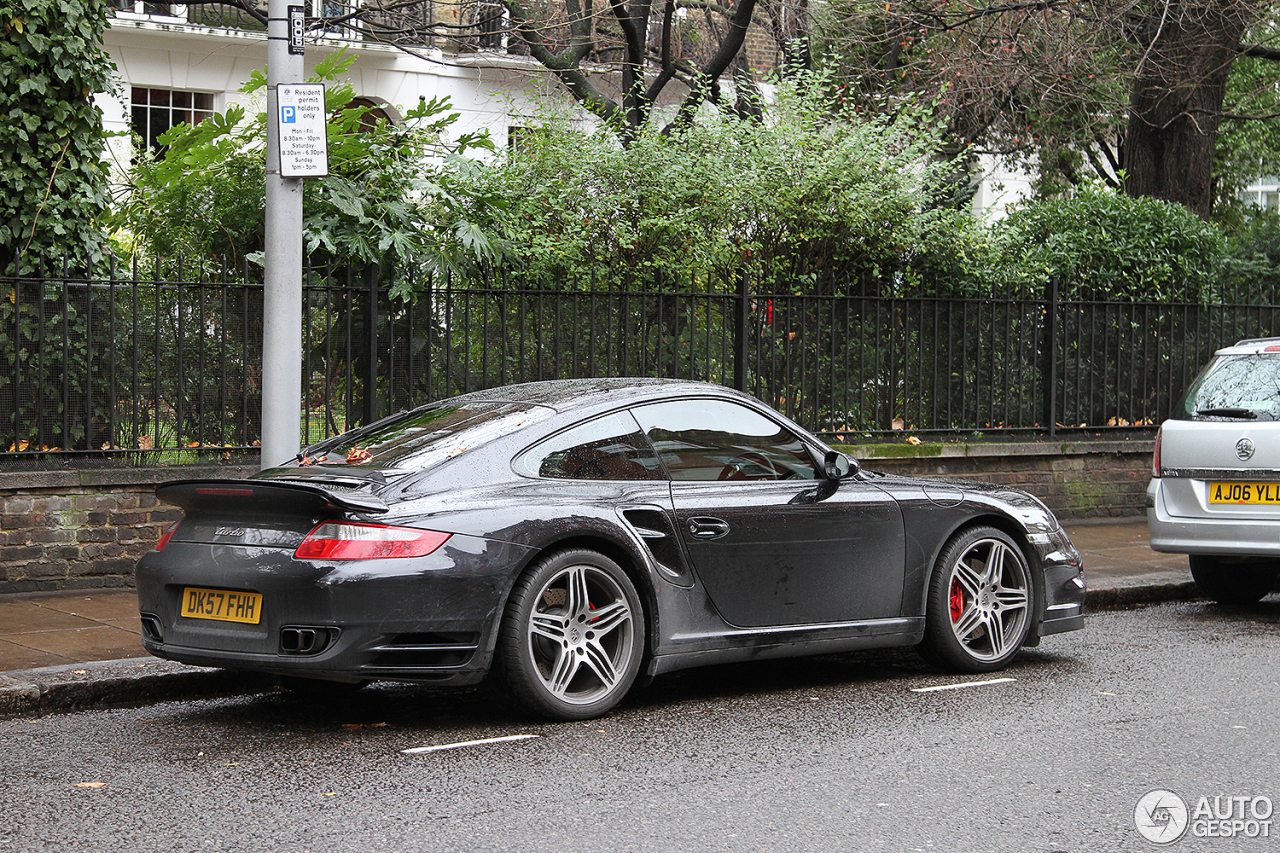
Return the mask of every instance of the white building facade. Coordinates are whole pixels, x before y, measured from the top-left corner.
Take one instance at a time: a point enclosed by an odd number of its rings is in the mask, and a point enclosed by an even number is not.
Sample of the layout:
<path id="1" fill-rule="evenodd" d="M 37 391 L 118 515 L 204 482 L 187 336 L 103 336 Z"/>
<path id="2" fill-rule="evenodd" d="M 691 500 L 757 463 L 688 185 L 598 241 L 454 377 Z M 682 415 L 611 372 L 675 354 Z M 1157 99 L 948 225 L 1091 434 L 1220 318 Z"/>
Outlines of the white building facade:
<path id="1" fill-rule="evenodd" d="M 222 6 L 188 6 L 125 0 L 111 0 L 113 18 L 103 42 L 119 73 L 116 93 L 98 97 L 107 132 L 121 134 L 112 138 L 110 156 L 123 169 L 133 155 L 130 131 L 154 148 L 156 136 L 177 122 L 196 122 L 247 98 L 239 91 L 254 71 L 266 68 L 266 27 L 245 13 Z M 486 8 L 425 0 L 420 9 L 423 20 L 452 22 L 458 37 L 441 37 L 436 29 L 402 35 L 394 45 L 365 36 L 358 25 L 307 34 L 305 73 L 310 76 L 315 66 L 343 47 L 357 58 L 344 77 L 351 82 L 359 100 L 377 106 L 392 120 L 423 99 L 448 98 L 460 117 L 454 128 L 457 133 L 486 129 L 499 147 L 546 108 L 546 95 L 556 83 L 534 59 L 509 52 L 500 19 L 484 34 L 474 20 Z M 323 2 L 326 16 L 341 13 L 342 4 Z"/>

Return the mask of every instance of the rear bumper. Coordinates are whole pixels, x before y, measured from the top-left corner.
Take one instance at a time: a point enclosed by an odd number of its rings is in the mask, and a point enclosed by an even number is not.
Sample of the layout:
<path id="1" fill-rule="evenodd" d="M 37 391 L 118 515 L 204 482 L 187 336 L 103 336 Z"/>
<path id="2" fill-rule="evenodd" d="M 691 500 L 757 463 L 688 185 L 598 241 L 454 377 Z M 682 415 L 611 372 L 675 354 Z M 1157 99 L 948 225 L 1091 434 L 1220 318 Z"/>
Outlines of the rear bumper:
<path id="1" fill-rule="evenodd" d="M 457 537 L 447 546 L 425 558 L 364 561 L 331 565 L 295 560 L 290 551 L 179 543 L 145 556 L 136 570 L 139 606 L 143 619 L 143 646 L 154 656 L 196 665 L 350 682 L 388 679 L 465 685 L 483 679 L 491 662 L 498 624 L 512 581 L 528 550 L 503 543 Z M 180 610 L 186 587 L 216 588 L 262 594 L 260 623 L 248 624 L 185 617 Z"/>
<path id="2" fill-rule="evenodd" d="M 1212 518 L 1174 515 L 1170 512 L 1163 478 L 1151 480 L 1146 495 L 1147 515 L 1151 548 L 1157 552 L 1248 557 L 1280 558 L 1280 520 L 1257 516 L 1250 518 Z"/>

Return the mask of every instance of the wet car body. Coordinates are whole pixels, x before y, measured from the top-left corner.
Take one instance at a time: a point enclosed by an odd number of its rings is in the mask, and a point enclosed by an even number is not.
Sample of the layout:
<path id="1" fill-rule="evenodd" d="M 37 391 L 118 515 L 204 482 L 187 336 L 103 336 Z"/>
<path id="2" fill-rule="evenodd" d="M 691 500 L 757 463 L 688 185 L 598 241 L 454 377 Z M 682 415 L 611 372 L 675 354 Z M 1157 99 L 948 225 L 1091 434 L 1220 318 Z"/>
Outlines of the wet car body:
<path id="1" fill-rule="evenodd" d="M 1192 575 L 1201 591 L 1222 603 L 1241 604 L 1256 601 L 1274 589 L 1280 577 L 1280 338 L 1246 339 L 1218 350 L 1193 382 L 1158 432 L 1146 502 L 1151 547 L 1156 551 L 1188 554 Z"/>
<path id="2" fill-rule="evenodd" d="M 1081 628 L 1084 586 L 1079 556 L 1043 503 L 1017 490 L 975 483 L 905 478 L 865 473 L 755 399 L 717 386 L 675 381 L 617 379 L 529 384 L 478 392 L 436 405 L 500 407 L 507 426 L 480 437 L 467 428 L 444 441 L 421 470 L 367 469 L 329 459 L 324 442 L 292 463 L 241 481 L 184 481 L 161 486 L 157 495 L 186 511 L 162 548 L 145 555 L 136 572 L 145 648 L 157 656 L 197 664 L 347 682 L 394 679 L 447 684 L 475 684 L 495 669 L 519 669 L 515 649 L 552 637 L 592 666 L 602 652 L 589 635 L 601 599 L 637 621 L 626 642 L 613 641 L 599 667 L 627 664 L 639 678 L 703 664 L 921 643 L 927 635 L 930 587 L 944 549 L 961 533 L 977 530 L 1011 543 L 1028 568 L 1024 621 L 1015 645 L 1035 644 L 1041 636 Z M 640 443 L 590 443 L 614 451 L 613 461 L 589 461 L 566 477 L 556 467 L 580 449 L 544 451 L 562 436 L 681 405 L 739 412 L 785 434 L 796 471 L 774 467 L 766 480 L 769 470 L 754 450 L 726 463 L 721 480 L 687 480 Z M 448 539 L 425 556 L 332 559 L 304 556 L 306 540 L 327 523 L 441 532 Z M 524 629 L 512 624 L 522 600 L 553 601 L 557 591 L 524 589 L 549 558 L 567 554 L 614 566 L 589 569 L 595 592 L 584 593 L 581 626 L 562 616 L 576 592 L 561 584 L 559 605 L 535 604 Z M 200 618 L 201 594 L 249 594 L 257 623 Z M 533 709 L 561 719 L 600 713 L 624 694 L 632 676 L 614 696 Z M 665 461 L 712 456 L 680 437 L 652 441 Z M 337 447 L 360 450 L 361 436 L 377 434 L 394 418 L 350 434 Z M 995 660 L 974 660 L 973 672 L 1004 664 Z M 994 581 L 975 598 L 1004 589 Z M 822 467 L 839 457 L 838 472 Z"/>

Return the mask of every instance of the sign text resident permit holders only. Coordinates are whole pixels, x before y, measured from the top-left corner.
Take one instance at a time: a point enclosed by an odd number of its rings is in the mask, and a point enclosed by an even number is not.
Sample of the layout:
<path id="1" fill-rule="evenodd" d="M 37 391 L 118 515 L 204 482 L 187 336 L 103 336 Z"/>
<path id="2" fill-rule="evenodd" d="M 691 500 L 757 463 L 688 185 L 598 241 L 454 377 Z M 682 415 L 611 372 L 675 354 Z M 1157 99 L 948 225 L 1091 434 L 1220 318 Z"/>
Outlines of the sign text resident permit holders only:
<path id="1" fill-rule="evenodd" d="M 280 83 L 277 88 L 277 94 L 280 153 L 280 176 L 289 178 L 325 176 L 329 174 L 325 101 L 325 89 L 323 84 L 301 83 Z"/>

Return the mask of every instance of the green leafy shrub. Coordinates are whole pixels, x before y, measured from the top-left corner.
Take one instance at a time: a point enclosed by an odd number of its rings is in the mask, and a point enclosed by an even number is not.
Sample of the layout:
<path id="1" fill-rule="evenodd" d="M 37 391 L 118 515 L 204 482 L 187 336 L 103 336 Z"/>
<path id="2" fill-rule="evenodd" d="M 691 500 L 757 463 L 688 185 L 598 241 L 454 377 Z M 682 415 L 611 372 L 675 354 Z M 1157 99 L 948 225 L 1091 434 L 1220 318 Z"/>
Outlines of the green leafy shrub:
<path id="1" fill-rule="evenodd" d="M 840 102 L 818 78 L 800 87 L 783 86 L 761 122 L 723 114 L 703 116 L 695 125 L 667 134 L 648 129 L 624 149 L 609 132 L 584 133 L 562 122 L 548 119 L 488 167 L 470 172 L 478 192 L 507 199 L 507 207 L 490 209 L 494 217 L 485 226 L 502 234 L 532 279 L 550 281 L 583 274 L 605 281 L 659 271 L 673 276 L 706 269 L 775 270 L 777 286 L 804 288 L 819 280 L 871 278 L 909 284 L 924 270 L 950 269 L 959 221 L 945 207 L 947 169 L 937 128 L 926 109 L 903 108 L 893 115 L 867 116 Z"/>
<path id="2" fill-rule="evenodd" d="M 1280 295 L 1280 213 L 1255 207 L 1242 209 L 1237 225 L 1226 232 L 1226 256 L 1223 262 L 1222 279 L 1224 298 L 1230 301 L 1263 304 L 1275 304 Z"/>
<path id="3" fill-rule="evenodd" d="M 81 263 L 98 259 L 102 241 L 98 221 L 107 204 L 107 175 L 103 158 L 104 138 L 100 111 L 92 102 L 93 93 L 109 91 L 113 67 L 100 45 L 106 26 L 106 3 L 83 0 L 0 2 L 0 177 L 0 262 L 8 266 L 20 252 L 30 258 L 42 252 L 53 252 Z"/>
<path id="4" fill-rule="evenodd" d="M 1062 299 L 1142 301 L 1200 301 L 1210 298 L 1224 253 L 1224 242 L 1218 230 L 1180 205 L 1149 198 L 1131 198 L 1097 183 L 1081 186 L 1072 195 L 1033 200 L 1017 208 L 996 227 L 989 277 L 994 287 L 1035 286 L 1055 275 L 1062 284 Z"/>
<path id="5" fill-rule="evenodd" d="M 445 133 L 458 119 L 446 100 L 423 101 L 407 111 L 401 124 L 370 120 L 370 106 L 353 106 L 354 88 L 339 78 L 356 59 L 340 51 L 317 66 L 311 81 L 326 83 L 330 175 L 304 180 L 304 241 L 310 261 L 397 267 L 396 295 L 408 296 L 418 279 L 411 275 L 456 270 L 497 256 L 498 249 L 469 219 L 472 209 L 497 201 L 469 196 L 457 176 L 467 169 L 467 150 L 492 147 L 485 135 L 463 134 L 450 141 Z M 162 159 L 144 154 L 131 171 L 129 189 L 115 213 L 113 224 L 127 235 L 128 245 L 166 256 L 180 255 L 210 264 L 256 260 L 263 247 L 266 116 L 261 110 L 251 115 L 238 104 L 194 126 L 178 124 L 159 138 L 167 148 Z M 263 91 L 268 81 L 259 70 L 240 91 L 250 95 Z"/>

